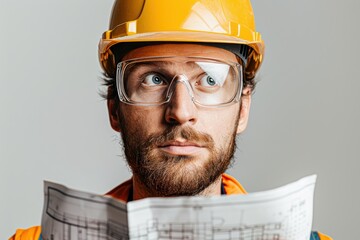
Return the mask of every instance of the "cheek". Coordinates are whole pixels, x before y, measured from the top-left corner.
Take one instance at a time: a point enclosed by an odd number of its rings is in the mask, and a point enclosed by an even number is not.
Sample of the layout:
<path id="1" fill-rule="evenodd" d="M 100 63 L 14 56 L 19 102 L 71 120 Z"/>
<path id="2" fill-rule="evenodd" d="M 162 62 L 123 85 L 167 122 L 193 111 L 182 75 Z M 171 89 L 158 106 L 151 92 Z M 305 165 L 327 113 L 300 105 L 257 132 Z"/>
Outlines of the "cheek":
<path id="1" fill-rule="evenodd" d="M 219 141 L 227 143 L 231 138 L 235 131 L 236 132 L 239 113 L 239 109 L 235 104 L 234 108 L 230 107 L 221 109 L 221 108 L 217 109 L 213 112 L 209 112 L 203 116 L 202 127 L 202 131 L 209 133 L 214 139 L 214 141 Z"/>
<path id="2" fill-rule="evenodd" d="M 133 106 L 128 105 L 121 108 L 122 114 L 122 118 L 124 119 L 122 129 L 127 128 L 129 133 L 136 131 L 139 131 L 147 135 L 155 132 L 159 130 L 160 125 L 163 114 L 161 110 L 157 108 Z"/>

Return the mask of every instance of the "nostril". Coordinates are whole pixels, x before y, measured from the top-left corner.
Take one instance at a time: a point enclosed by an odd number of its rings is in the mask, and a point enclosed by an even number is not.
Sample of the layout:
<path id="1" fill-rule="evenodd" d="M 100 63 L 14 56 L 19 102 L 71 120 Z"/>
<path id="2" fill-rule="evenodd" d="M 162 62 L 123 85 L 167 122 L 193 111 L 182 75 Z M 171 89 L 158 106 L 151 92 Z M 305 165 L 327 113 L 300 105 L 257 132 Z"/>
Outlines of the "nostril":
<path id="1" fill-rule="evenodd" d="M 167 123 L 171 125 L 180 125 L 188 123 L 192 124 L 196 123 L 196 117 L 194 116 L 188 116 L 176 114 L 170 113 L 172 114 L 167 114 L 165 118 Z"/>

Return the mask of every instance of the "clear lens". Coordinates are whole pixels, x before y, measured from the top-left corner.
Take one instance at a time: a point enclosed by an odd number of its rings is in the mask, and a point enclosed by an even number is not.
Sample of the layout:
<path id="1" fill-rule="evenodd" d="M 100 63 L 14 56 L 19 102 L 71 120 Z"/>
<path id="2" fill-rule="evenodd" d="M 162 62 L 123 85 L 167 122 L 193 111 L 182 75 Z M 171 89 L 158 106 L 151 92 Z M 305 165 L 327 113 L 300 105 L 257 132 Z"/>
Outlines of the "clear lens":
<path id="1" fill-rule="evenodd" d="M 154 58 L 138 59 L 118 63 L 117 74 L 117 86 L 121 102 L 138 105 L 159 105 L 169 101 L 173 92 L 176 88 L 177 83 L 181 82 L 186 85 L 193 100 L 197 104 L 205 106 L 217 106 L 226 105 L 235 101 L 239 100 L 242 83 L 242 69 L 240 64 L 236 63 L 231 63 L 215 60 L 203 58 L 175 57 L 152 57 Z"/>

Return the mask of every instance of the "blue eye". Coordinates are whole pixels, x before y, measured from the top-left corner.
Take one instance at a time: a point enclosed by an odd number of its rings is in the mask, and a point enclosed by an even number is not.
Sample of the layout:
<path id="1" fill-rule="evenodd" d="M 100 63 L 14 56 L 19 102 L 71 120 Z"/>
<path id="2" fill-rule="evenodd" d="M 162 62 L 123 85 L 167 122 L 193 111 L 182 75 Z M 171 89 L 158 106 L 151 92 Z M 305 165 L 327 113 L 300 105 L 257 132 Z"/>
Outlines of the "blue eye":
<path id="1" fill-rule="evenodd" d="M 215 79 L 208 75 L 207 75 L 203 77 L 202 77 L 199 84 L 202 86 L 207 87 L 211 87 L 219 85 Z"/>
<path id="2" fill-rule="evenodd" d="M 207 82 L 210 86 L 214 86 L 216 83 L 216 82 L 212 77 L 208 76 L 207 76 L 206 80 Z"/>
<path id="3" fill-rule="evenodd" d="M 143 82 L 143 84 L 150 85 L 148 86 L 155 85 L 163 85 L 164 83 L 163 79 L 158 75 L 154 74 L 150 74 L 146 76 Z"/>

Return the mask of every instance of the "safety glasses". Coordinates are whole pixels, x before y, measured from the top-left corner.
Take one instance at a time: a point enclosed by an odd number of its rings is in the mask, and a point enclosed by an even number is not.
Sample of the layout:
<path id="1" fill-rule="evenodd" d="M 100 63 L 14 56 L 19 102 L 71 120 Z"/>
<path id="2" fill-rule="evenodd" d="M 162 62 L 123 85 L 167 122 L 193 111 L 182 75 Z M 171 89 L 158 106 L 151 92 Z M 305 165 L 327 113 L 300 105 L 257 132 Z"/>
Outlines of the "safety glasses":
<path id="1" fill-rule="evenodd" d="M 191 99 L 197 105 L 205 107 L 221 107 L 229 105 L 240 100 L 243 82 L 242 64 L 232 62 L 228 62 L 214 59 L 198 57 L 153 57 L 137 59 L 133 59 L 120 62 L 117 66 L 116 83 L 120 101 L 128 104 L 144 106 L 152 106 L 161 105 L 169 102 L 178 84 L 184 84 Z"/>

